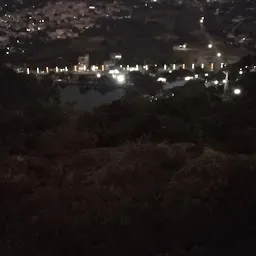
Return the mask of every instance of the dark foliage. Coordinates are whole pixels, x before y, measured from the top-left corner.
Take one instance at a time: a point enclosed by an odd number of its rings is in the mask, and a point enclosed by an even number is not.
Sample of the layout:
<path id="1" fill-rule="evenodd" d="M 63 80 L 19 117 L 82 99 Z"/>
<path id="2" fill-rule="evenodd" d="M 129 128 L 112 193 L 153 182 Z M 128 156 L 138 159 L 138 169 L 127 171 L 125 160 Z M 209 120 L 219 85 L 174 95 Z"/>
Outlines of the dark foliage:
<path id="1" fill-rule="evenodd" d="M 255 153 L 255 134 L 256 122 L 254 118 L 256 110 L 253 102 L 244 98 L 226 101 L 221 100 L 217 89 L 203 89 L 200 84 L 189 83 L 186 87 L 171 91 L 169 97 L 151 101 L 138 95 L 137 91 L 132 92 L 121 100 L 96 109 L 93 113 L 85 113 L 79 116 L 70 110 L 61 110 L 56 103 L 57 90 L 49 79 L 38 80 L 31 76 L 18 75 L 3 66 L 0 73 L 2 84 L 0 88 L 0 132 L 1 143 L 0 166 L 0 250 L 3 255 L 137 255 L 211 256 L 255 254 L 256 208 L 253 203 L 256 195 L 255 183 L 256 163 L 255 156 L 238 155 L 237 152 Z M 216 148 L 236 154 L 230 155 L 219 152 Z"/>

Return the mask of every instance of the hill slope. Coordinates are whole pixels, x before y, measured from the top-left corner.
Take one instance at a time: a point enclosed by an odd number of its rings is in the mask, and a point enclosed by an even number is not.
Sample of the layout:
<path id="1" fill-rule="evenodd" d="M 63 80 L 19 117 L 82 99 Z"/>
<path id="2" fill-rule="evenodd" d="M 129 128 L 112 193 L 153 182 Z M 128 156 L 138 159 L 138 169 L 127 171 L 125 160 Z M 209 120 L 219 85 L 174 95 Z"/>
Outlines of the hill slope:
<path id="1" fill-rule="evenodd" d="M 241 255 L 244 250 L 252 250 L 256 224 L 254 218 L 256 209 L 253 203 L 256 193 L 254 182 L 255 178 L 256 158 L 252 156 L 230 156 L 208 149 L 201 152 L 191 144 L 176 144 L 169 146 L 162 144 L 141 144 L 136 143 L 114 148 L 85 149 L 74 152 L 66 151 L 67 154 L 60 157 L 49 158 L 45 153 L 40 155 L 36 154 L 14 156 L 1 159 L 0 187 L 1 191 L 1 208 L 6 210 L 0 212 L 1 226 L 5 226 L 5 238 L 1 244 L 1 252 L 13 255 L 33 253 L 40 255 L 54 255 L 59 254 L 74 255 L 156 255 L 160 253 L 169 253 L 173 255 L 230 255 L 235 252 Z"/>

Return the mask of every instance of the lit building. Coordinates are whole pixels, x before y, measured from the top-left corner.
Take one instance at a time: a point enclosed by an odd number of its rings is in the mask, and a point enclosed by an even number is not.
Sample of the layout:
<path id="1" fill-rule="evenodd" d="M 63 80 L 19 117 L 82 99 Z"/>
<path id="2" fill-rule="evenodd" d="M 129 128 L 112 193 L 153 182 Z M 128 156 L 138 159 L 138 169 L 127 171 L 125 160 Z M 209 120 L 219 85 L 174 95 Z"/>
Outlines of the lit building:
<path id="1" fill-rule="evenodd" d="M 88 54 L 84 56 L 79 56 L 78 61 L 78 69 L 81 70 L 86 70 L 89 66 L 89 56 Z"/>

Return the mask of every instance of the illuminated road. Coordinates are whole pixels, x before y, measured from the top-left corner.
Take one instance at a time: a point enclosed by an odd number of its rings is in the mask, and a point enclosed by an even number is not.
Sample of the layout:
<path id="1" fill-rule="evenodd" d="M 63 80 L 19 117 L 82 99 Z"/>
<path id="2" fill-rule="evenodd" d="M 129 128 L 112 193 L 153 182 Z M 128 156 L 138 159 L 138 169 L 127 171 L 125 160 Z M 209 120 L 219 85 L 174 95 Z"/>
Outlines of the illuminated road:
<path id="1" fill-rule="evenodd" d="M 214 50 L 214 55 L 216 56 L 215 61 L 219 63 L 223 63 L 227 62 L 227 57 L 220 49 L 216 46 L 224 43 L 220 41 L 218 41 L 212 37 L 210 33 L 208 32 L 207 31 L 204 25 L 206 18 L 207 20 L 205 9 L 204 11 L 204 7 L 198 0 L 194 0 L 195 3 L 198 8 L 199 8 L 202 15 L 202 16 L 203 17 L 199 17 L 200 28 L 202 33 L 207 41 L 208 44 L 212 44 L 212 45 L 211 49 Z M 241 53 L 241 49 L 244 53 L 245 54 L 249 54 L 254 55 L 253 51 L 250 50 L 242 46 L 241 45 L 239 49 L 234 49 L 234 51 L 235 51 L 239 50 Z M 204 17 L 203 21 L 200 21 L 203 19 L 201 18 Z M 234 56 L 237 56 L 235 53 Z"/>
<path id="2" fill-rule="evenodd" d="M 218 41 L 213 38 L 206 30 L 204 25 L 205 19 L 207 19 L 207 17 L 205 15 L 205 13 L 203 5 L 196 0 L 195 1 L 196 4 L 200 10 L 202 14 L 202 15 L 199 20 L 200 26 L 201 31 L 205 38 L 207 42 L 208 47 L 208 49 L 210 44 L 211 46 L 211 48 L 214 52 L 215 57 L 216 55 L 216 59 L 215 59 L 217 62 L 224 63 L 224 60 L 223 55 L 219 49 L 217 47 Z"/>

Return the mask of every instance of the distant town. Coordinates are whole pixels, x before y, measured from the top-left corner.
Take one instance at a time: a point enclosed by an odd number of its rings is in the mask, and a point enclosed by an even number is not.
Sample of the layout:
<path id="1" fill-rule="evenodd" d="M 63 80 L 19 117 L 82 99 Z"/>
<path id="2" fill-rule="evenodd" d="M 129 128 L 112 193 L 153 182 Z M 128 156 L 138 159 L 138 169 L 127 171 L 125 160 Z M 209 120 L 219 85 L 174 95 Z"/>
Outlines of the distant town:
<path id="1" fill-rule="evenodd" d="M 0 27 L 0 45 L 5 51 L 7 61 L 14 64 L 38 67 L 76 65 L 79 56 L 90 55 L 90 64 L 95 65 L 101 65 L 114 52 L 120 52 L 123 57 L 121 63 L 125 65 L 145 64 L 188 63 L 205 63 L 209 64 L 221 60 L 215 56 L 219 53 L 223 56 L 221 62 L 234 63 L 244 56 L 255 51 L 256 31 L 255 27 L 256 17 L 256 4 L 252 1 L 184 1 L 154 0 L 150 1 L 138 1 L 134 4 L 130 1 L 58 1 L 54 2 L 48 1 L 30 3 L 26 1 L 8 3 L 1 6 Z"/>

